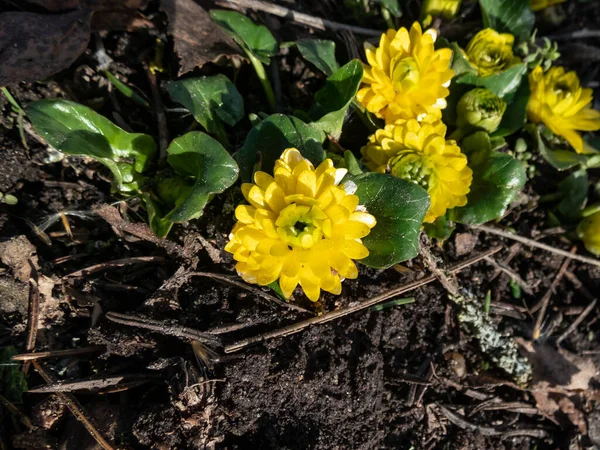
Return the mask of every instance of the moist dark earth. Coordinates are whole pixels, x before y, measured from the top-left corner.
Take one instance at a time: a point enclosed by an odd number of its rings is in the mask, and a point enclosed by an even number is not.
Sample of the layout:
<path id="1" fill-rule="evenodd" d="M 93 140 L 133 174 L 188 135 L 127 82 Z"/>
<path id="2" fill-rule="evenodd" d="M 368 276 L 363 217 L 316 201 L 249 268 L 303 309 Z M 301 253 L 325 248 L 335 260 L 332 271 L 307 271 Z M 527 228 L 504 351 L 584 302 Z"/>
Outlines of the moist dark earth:
<path id="1" fill-rule="evenodd" d="M 591 374 L 587 391 L 569 390 L 569 380 L 547 396 L 562 405 L 550 414 L 530 386 L 520 386 L 494 365 L 458 319 L 459 309 L 437 281 L 399 296 L 415 298 L 410 304 L 365 310 L 231 353 L 224 353 L 223 346 L 379 295 L 428 274 L 425 262 L 419 257 L 396 268 L 378 271 L 362 268 L 358 280 L 345 280 L 340 297 L 326 295 L 315 305 L 296 292 L 294 303 L 306 311 L 297 310 L 196 272 L 235 275 L 231 256 L 222 250 L 233 223 L 232 211 L 242 198 L 235 188 L 213 199 L 202 218 L 174 228 L 167 243 L 151 238 L 139 201 L 111 195 L 109 171 L 90 159 L 58 156 L 26 129 L 21 137 L 17 117 L 4 96 L 0 96 L 0 192 L 17 196 L 18 205 L 0 204 L 2 263 L 0 267 L 0 346 L 12 345 L 24 353 L 28 329 L 30 278 L 39 286 L 41 304 L 35 352 L 98 346 L 87 354 L 39 360 L 54 380 L 76 381 L 122 377 L 119 383 L 101 387 L 85 385 L 70 391 L 82 405 L 88 417 L 116 448 L 143 449 L 515 449 L 586 449 L 600 446 L 600 417 L 597 370 Z M 429 243 L 440 267 L 447 267 L 501 245 L 501 250 L 492 256 L 522 278 L 531 291 L 518 293 L 509 276 L 484 259 L 458 272 L 456 283 L 482 304 L 488 295 L 490 316 L 501 333 L 530 342 L 536 316 L 527 313 L 549 290 L 564 260 L 555 254 L 527 248 L 478 230 L 459 226 L 449 241 Z M 8 86 L 21 106 L 41 98 L 63 97 L 86 103 L 113 120 L 116 104 L 121 118 L 131 129 L 158 137 L 154 113 L 113 92 L 97 69 L 93 39 L 88 50 L 68 69 L 45 81 Z M 32 422 L 29 428 L 6 409 L 0 409 L 0 448 L 83 450 L 101 448 L 56 394 L 26 392 L 20 409 Z M 533 348 L 551 369 L 556 340 L 600 292 L 600 268 L 572 261 L 551 295 L 547 319 Z M 500 223 L 520 234 L 565 250 L 585 254 L 583 246 L 549 224 L 547 212 L 554 206 L 538 202 L 541 195 L 554 192 L 561 177 L 538 156 L 534 157 L 538 173 Z M 164 36 L 166 19 L 153 1 L 144 13 L 157 27 L 151 30 L 101 32 L 98 37 L 115 62 L 111 70 L 149 96 L 150 88 L 141 60 L 159 35 Z M 324 80 L 291 49 L 279 57 L 282 97 L 290 110 L 306 107 Z M 111 311 L 206 331 L 221 331 L 219 345 L 204 345 L 167 334 L 166 327 L 153 331 L 108 320 Z M 570 353 L 598 368 L 598 305 L 561 344 Z M 264 110 L 259 83 L 247 63 L 238 69 L 208 64 L 191 75 L 225 73 L 235 81 L 246 102 L 246 113 Z M 594 3 L 568 1 L 563 8 L 571 14 L 557 29 L 543 22 L 546 35 L 597 27 L 600 7 Z M 558 42 L 566 47 L 566 64 L 578 70 L 584 83 L 597 87 L 598 61 L 574 47 L 583 45 L 599 51 L 600 39 Z M 325 1 L 318 5 L 311 2 L 284 2 L 287 7 L 350 24 L 357 21 L 340 2 Z M 250 13 L 255 21 L 266 24 L 281 42 L 311 36 L 308 29 L 269 15 Z M 340 61 L 358 51 L 355 37 L 328 31 L 315 36 L 337 41 Z M 350 116 L 340 145 L 357 152 L 366 135 Z M 447 25 L 448 34 L 463 35 L 478 26 L 475 12 Z M 189 128 L 192 118 L 167 112 L 171 137 Z M 158 78 L 163 82 L 176 78 L 177 58 L 170 46 L 166 48 L 167 69 Z M 251 125 L 246 118 L 230 132 L 230 142 L 238 149 Z M 402 26 L 418 18 L 418 2 L 407 2 Z M 31 366 L 26 380 L 30 390 L 47 384 Z M 525 429 L 545 431 L 543 439 L 506 432 Z M 126 258 L 120 266 L 103 265 L 93 274 L 79 270 Z M 443 411 L 450 410 L 469 424 L 456 425 Z M 68 236 L 59 213 L 66 211 L 73 237 Z M 360 25 L 385 29 L 375 17 Z M 138 224 L 137 233 L 124 232 L 123 224 Z M 50 219 L 52 223 L 42 235 L 36 227 Z M 598 171 L 589 171 L 592 184 L 598 186 Z M 14 9 L 13 2 L 0 3 L 4 11 Z M 599 201 L 598 190 L 591 191 L 590 202 Z M 161 90 L 167 108 L 176 107 Z"/>

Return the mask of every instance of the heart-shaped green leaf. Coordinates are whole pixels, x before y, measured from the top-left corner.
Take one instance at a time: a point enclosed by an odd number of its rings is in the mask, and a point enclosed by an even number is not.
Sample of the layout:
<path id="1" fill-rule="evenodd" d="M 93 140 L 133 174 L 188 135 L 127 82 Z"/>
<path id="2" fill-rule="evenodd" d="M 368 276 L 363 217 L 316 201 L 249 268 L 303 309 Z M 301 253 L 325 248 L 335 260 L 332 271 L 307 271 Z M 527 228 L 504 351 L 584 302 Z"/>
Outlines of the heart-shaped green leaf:
<path id="1" fill-rule="evenodd" d="M 363 73 L 362 63 L 356 59 L 351 61 L 339 69 L 327 78 L 325 86 L 315 94 L 315 102 L 310 111 L 309 114 L 314 121 L 316 126 L 336 139 L 339 139 L 346 112 L 350 104 L 356 95 L 362 79 Z"/>
<path id="2" fill-rule="evenodd" d="M 478 132 L 462 140 L 462 149 L 468 158 L 468 165 L 473 171 L 473 179 L 467 199 L 467 206 L 452 209 L 448 217 L 453 221 L 465 224 L 478 225 L 500 217 L 504 214 L 507 208 L 522 189 L 526 181 L 526 173 L 523 164 L 510 155 L 492 150 L 489 136 L 484 132 Z"/>
<path id="3" fill-rule="evenodd" d="M 453 55 L 451 68 L 454 72 L 454 77 L 458 77 L 465 74 L 477 75 L 477 69 L 471 64 L 463 51 L 455 41 L 450 44 L 453 51 Z"/>
<path id="4" fill-rule="evenodd" d="M 386 268 L 414 257 L 418 254 L 418 242 L 421 225 L 430 204 L 429 196 L 426 191 L 414 183 L 394 177 L 388 174 L 376 173 L 371 172 L 350 178 L 357 186 L 356 194 L 359 198 L 360 204 L 365 206 L 368 212 L 376 218 L 377 224 L 363 240 L 363 244 L 369 249 L 370 255 L 359 262 L 365 265 L 377 268 Z"/>
<path id="5" fill-rule="evenodd" d="M 588 193 L 588 175 L 586 169 L 581 169 L 572 173 L 566 178 L 559 183 L 558 187 L 562 198 L 558 206 L 558 210 L 564 219 L 570 222 L 574 222 L 581 218 L 582 211 L 587 201 Z"/>
<path id="6" fill-rule="evenodd" d="M 303 58 L 315 65 L 317 68 L 328 76 L 332 74 L 339 69 L 339 65 L 337 62 L 335 55 L 335 45 L 334 41 L 329 40 L 304 39 L 296 41 L 296 45 Z"/>
<path id="7" fill-rule="evenodd" d="M 28 388 L 25 378 L 17 362 L 11 360 L 12 357 L 18 353 L 15 347 L 9 346 L 0 349 L 0 394 L 10 402 L 17 404 L 22 404 L 22 395 Z"/>
<path id="8" fill-rule="evenodd" d="M 482 11 L 484 27 L 489 28 L 493 28 L 499 32 L 503 33 L 505 32 L 513 34 L 517 38 L 524 39 L 528 38 L 531 34 L 535 21 L 535 17 L 529 6 L 529 1 L 525 0 L 478 0 Z"/>
<path id="9" fill-rule="evenodd" d="M 167 84 L 167 91 L 176 102 L 180 103 L 192 113 L 194 117 L 208 132 L 217 136 L 221 142 L 226 142 L 226 135 L 223 124 L 234 126 L 244 116 L 244 102 L 236 87 L 226 76 L 220 74 L 215 76 L 185 79 Z"/>
<path id="10" fill-rule="evenodd" d="M 483 77 L 477 75 L 466 73 L 456 79 L 456 84 L 466 84 L 483 87 L 488 89 L 498 96 L 504 99 L 508 103 L 513 98 L 506 98 L 517 91 L 521 83 L 523 77 L 527 71 L 527 66 L 523 63 L 519 63 L 499 73 Z"/>
<path id="11" fill-rule="evenodd" d="M 210 16 L 213 21 L 224 28 L 234 39 L 240 45 L 253 53 L 263 64 L 268 65 L 270 62 L 270 58 L 276 54 L 278 50 L 278 43 L 271 33 L 268 28 L 262 25 L 257 25 L 245 16 L 235 11 L 219 10 L 210 10 Z"/>
<path id="12" fill-rule="evenodd" d="M 149 193 L 144 193 L 142 198 L 144 199 L 146 209 L 148 216 L 148 222 L 152 230 L 158 237 L 163 238 L 167 236 L 174 223 L 164 218 L 164 214 L 161 206 L 158 201 L 154 200 Z"/>
<path id="13" fill-rule="evenodd" d="M 502 118 L 502 120 L 497 130 L 491 134 L 492 137 L 501 137 L 510 135 L 522 128 L 526 122 L 527 114 L 527 106 L 530 95 L 529 83 L 527 77 L 523 77 L 519 86 L 513 96 L 506 96 L 507 108 Z M 513 97 L 510 99 L 507 97 Z"/>
<path id="14" fill-rule="evenodd" d="M 281 114 L 276 114 L 268 117 L 252 128 L 240 150 L 236 153 L 235 157 L 240 167 L 240 176 L 244 182 L 251 182 L 254 171 L 260 170 L 268 173 L 272 173 L 275 162 L 287 148 L 297 148 L 305 158 L 307 158 L 316 166 L 325 159 L 325 153 L 322 146 L 325 137 L 324 133 L 313 124 L 307 124 L 295 117 Z"/>
<path id="15" fill-rule="evenodd" d="M 26 113 L 37 133 L 56 149 L 66 154 L 89 156 L 106 165 L 112 171 L 114 178 L 114 189 L 123 193 L 137 190 L 136 173 L 142 173 L 149 167 L 156 150 L 155 142 L 150 135 L 135 133 L 128 133 L 88 107 L 71 101 L 60 99 L 48 99 L 29 104 L 26 108 Z"/>
<path id="16" fill-rule="evenodd" d="M 588 160 L 588 156 L 582 154 L 578 154 L 572 150 L 556 149 L 558 150 L 551 149 L 546 146 L 539 128 L 537 126 L 528 124 L 526 128 L 536 139 L 538 149 L 543 158 L 557 170 L 561 171 L 569 169 L 581 164 L 585 164 Z"/>
<path id="17" fill-rule="evenodd" d="M 168 163 L 180 177 L 194 181 L 190 186 L 180 183 L 172 184 L 178 192 L 168 193 L 175 199 L 175 207 L 163 218 L 172 222 L 181 222 L 200 217 L 206 204 L 213 194 L 221 193 L 236 181 L 239 170 L 234 160 L 219 142 L 202 132 L 190 132 L 173 140 L 168 148 Z"/>

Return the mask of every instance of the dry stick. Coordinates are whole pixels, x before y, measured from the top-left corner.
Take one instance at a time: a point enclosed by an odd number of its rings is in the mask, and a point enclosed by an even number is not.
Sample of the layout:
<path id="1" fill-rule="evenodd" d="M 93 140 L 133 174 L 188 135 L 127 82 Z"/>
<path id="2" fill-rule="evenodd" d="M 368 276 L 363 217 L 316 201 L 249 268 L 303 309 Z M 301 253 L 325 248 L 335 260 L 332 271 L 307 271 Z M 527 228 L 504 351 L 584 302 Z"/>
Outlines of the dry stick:
<path id="1" fill-rule="evenodd" d="M 96 428 L 86 416 L 85 410 L 75 397 L 70 394 L 61 392 L 57 392 L 56 394 L 61 401 L 68 407 L 71 412 L 82 424 L 99 445 L 105 450 L 115 450 L 115 448 Z M 53 378 L 40 363 L 34 360 L 33 363 L 35 369 L 47 383 L 53 383 L 56 381 Z"/>
<path id="2" fill-rule="evenodd" d="M 520 242 L 528 246 L 542 249 L 546 251 L 560 255 L 564 257 L 582 262 L 588 264 L 600 267 L 600 260 L 568 252 L 564 250 L 555 248 L 550 246 L 522 236 L 496 228 L 481 225 L 473 227 L 473 228 L 492 234 L 494 234 L 502 237 Z"/>
<path id="3" fill-rule="evenodd" d="M 583 284 L 575 274 L 568 270 L 565 272 L 565 276 L 582 295 L 589 301 L 595 300 L 595 298 Z"/>
<path id="4" fill-rule="evenodd" d="M 165 258 L 156 256 L 147 256 L 145 257 L 134 257 L 115 260 L 90 266 L 86 268 L 73 272 L 64 276 L 63 278 L 79 277 L 84 275 L 88 275 L 108 268 L 121 267 L 132 264 L 154 262 L 161 262 L 165 261 Z"/>
<path id="5" fill-rule="evenodd" d="M 154 380 L 162 380 L 162 377 L 152 374 L 127 374 L 123 375 L 116 375 L 99 378 L 98 377 L 92 378 L 69 381 L 59 381 L 28 390 L 27 393 L 55 393 L 62 392 L 85 391 L 94 392 L 121 385 L 134 382 L 138 385 Z"/>
<path id="6" fill-rule="evenodd" d="M 542 429 L 520 429 L 507 431 L 503 431 L 490 427 L 479 426 L 467 421 L 464 418 L 438 403 L 435 403 L 450 422 L 459 427 L 466 430 L 479 433 L 485 436 L 499 436 L 504 439 L 519 436 L 525 436 L 542 439 L 548 435 L 547 431 Z"/>
<path id="7" fill-rule="evenodd" d="M 147 65 L 145 65 L 148 80 L 150 85 L 152 96 L 152 101 L 154 106 L 159 135 L 159 143 L 160 159 L 164 161 L 167 157 L 167 149 L 169 141 L 165 111 L 159 89 L 156 75 L 151 71 Z"/>
<path id="8" fill-rule="evenodd" d="M 257 11 L 265 12 L 282 18 L 290 19 L 294 22 L 324 31 L 328 29 L 337 30 L 347 30 L 359 35 L 372 36 L 381 36 L 381 31 L 339 23 L 298 12 L 282 6 L 258 0 L 216 0 L 217 5 L 228 7 L 233 9 L 248 8 Z"/>
<path id="9" fill-rule="evenodd" d="M 73 349 L 59 350 L 31 353 L 26 353 L 14 355 L 11 359 L 14 361 L 28 361 L 44 359 L 70 357 L 85 354 L 103 351 L 106 348 L 103 346 L 92 346 L 88 347 L 78 348 Z"/>
<path id="10" fill-rule="evenodd" d="M 585 309 L 578 317 L 567 329 L 567 330 L 560 335 L 556 342 L 557 346 L 576 329 L 579 325 L 589 314 L 595 306 L 597 302 L 597 299 L 594 299 Z"/>
<path id="11" fill-rule="evenodd" d="M 205 344 L 211 345 L 220 344 L 220 339 L 214 335 L 179 325 L 174 325 L 169 323 L 141 317 L 113 312 L 108 312 L 105 317 L 109 320 L 121 324 L 145 329 L 157 332 L 162 334 L 176 337 L 188 340 L 196 340 Z"/>
<path id="12" fill-rule="evenodd" d="M 250 345 L 266 341 L 275 338 L 288 336 L 299 332 L 311 326 L 325 323 L 345 316 L 368 308 L 386 300 L 430 283 L 437 279 L 435 275 L 430 275 L 422 279 L 404 285 L 377 296 L 350 306 L 326 313 L 321 316 L 315 317 L 289 325 L 285 327 L 256 336 L 241 340 L 224 348 L 224 353 L 232 353 L 241 350 Z M 503 247 L 499 246 L 491 249 L 454 266 L 448 270 L 451 273 L 455 273 L 483 259 L 500 251 Z"/>
<path id="13" fill-rule="evenodd" d="M 25 349 L 28 352 L 32 352 L 35 348 L 39 319 L 39 300 L 38 277 L 37 269 L 29 258 L 28 263 L 31 269 L 31 277 L 29 281 L 30 286 L 29 293 L 28 319 L 27 326 L 28 331 Z M 29 369 L 29 363 L 25 363 L 22 368 L 23 373 L 26 375 Z"/>
<path id="14" fill-rule="evenodd" d="M 541 301 L 530 310 L 531 313 L 534 313 L 540 304 L 540 311 L 536 319 L 536 320 L 533 332 L 533 339 L 536 340 L 539 338 L 541 325 L 546 312 L 549 301 L 552 295 L 567 269 L 571 261 L 569 258 L 565 258 L 559 270 L 550 287 L 545 294 Z M 574 246 L 572 250 L 573 252 L 577 249 Z"/>
<path id="15" fill-rule="evenodd" d="M 29 429 L 34 428 L 29 418 L 19 409 L 15 406 L 7 399 L 4 396 L 0 395 L 0 406 L 4 407 L 5 409 L 16 417 L 18 417 L 22 424 Z"/>
<path id="16" fill-rule="evenodd" d="M 295 310 L 299 312 L 313 314 L 312 312 L 294 304 L 285 302 L 276 297 L 265 292 L 258 288 L 253 287 L 232 278 L 226 275 L 216 273 L 204 272 L 189 272 L 187 276 L 197 276 L 211 278 L 226 284 L 238 287 L 253 293 L 262 298 L 288 308 Z"/>
<path id="17" fill-rule="evenodd" d="M 519 274 L 514 271 L 508 266 L 502 262 L 497 261 L 492 258 L 485 258 L 485 261 L 489 263 L 494 267 L 500 271 L 506 274 L 516 281 L 519 286 L 529 295 L 533 295 L 533 291 L 530 285 L 524 280 L 522 278 Z"/>

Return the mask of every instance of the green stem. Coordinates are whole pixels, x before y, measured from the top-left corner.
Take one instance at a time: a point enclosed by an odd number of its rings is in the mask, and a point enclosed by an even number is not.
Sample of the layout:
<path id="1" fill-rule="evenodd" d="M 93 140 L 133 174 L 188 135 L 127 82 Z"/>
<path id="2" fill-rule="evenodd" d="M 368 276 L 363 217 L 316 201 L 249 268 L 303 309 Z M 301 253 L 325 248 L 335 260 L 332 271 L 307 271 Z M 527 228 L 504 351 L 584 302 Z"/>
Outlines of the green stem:
<path id="1" fill-rule="evenodd" d="M 107 70 L 103 70 L 104 74 L 117 90 L 121 92 L 125 96 L 133 101 L 139 105 L 146 108 L 150 108 L 150 103 L 138 94 L 130 87 L 118 79 L 117 77 Z"/>
<path id="2" fill-rule="evenodd" d="M 17 113 L 24 113 L 24 111 L 18 103 L 10 93 L 6 87 L 1 87 L 0 89 Z"/>
<path id="3" fill-rule="evenodd" d="M 246 51 L 246 53 L 251 62 L 260 81 L 268 101 L 271 111 L 276 111 L 276 105 L 275 96 L 270 82 L 266 73 L 265 68 L 261 61 L 250 51 Z"/>
<path id="4" fill-rule="evenodd" d="M 595 204 L 597 205 L 592 205 L 585 208 L 582 212 L 582 217 L 588 217 L 596 213 L 600 212 L 600 204 Z"/>
<path id="5" fill-rule="evenodd" d="M 382 16 L 386 23 L 389 29 L 396 29 L 395 25 L 391 17 L 391 15 L 389 11 L 386 7 L 382 6 L 381 8 L 381 12 Z"/>

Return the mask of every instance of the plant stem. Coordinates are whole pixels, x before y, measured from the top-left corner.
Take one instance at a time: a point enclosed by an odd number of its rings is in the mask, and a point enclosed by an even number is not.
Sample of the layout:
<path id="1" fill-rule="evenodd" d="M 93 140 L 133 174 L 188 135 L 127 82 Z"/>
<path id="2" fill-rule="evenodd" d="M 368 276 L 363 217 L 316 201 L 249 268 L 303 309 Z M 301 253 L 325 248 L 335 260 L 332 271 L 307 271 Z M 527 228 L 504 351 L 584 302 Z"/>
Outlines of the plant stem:
<path id="1" fill-rule="evenodd" d="M 6 87 L 1 87 L 0 89 L 14 109 L 16 113 L 24 113 L 23 109 L 22 109 L 18 103 L 10 93 Z"/>
<path id="2" fill-rule="evenodd" d="M 274 112 L 276 109 L 276 105 L 275 96 L 272 87 L 265 70 L 264 66 L 260 60 L 250 51 L 246 51 L 246 53 L 251 62 L 260 81 L 266 96 L 269 104 L 270 110 Z"/>
<path id="3" fill-rule="evenodd" d="M 382 6 L 381 9 L 381 14 L 387 25 L 389 29 L 396 29 L 394 22 L 392 20 L 391 15 L 389 11 L 386 7 Z"/>
<path id="4" fill-rule="evenodd" d="M 592 205 L 585 208 L 582 212 L 582 217 L 588 217 L 596 213 L 600 212 L 600 204 L 595 204 L 597 205 Z"/>

